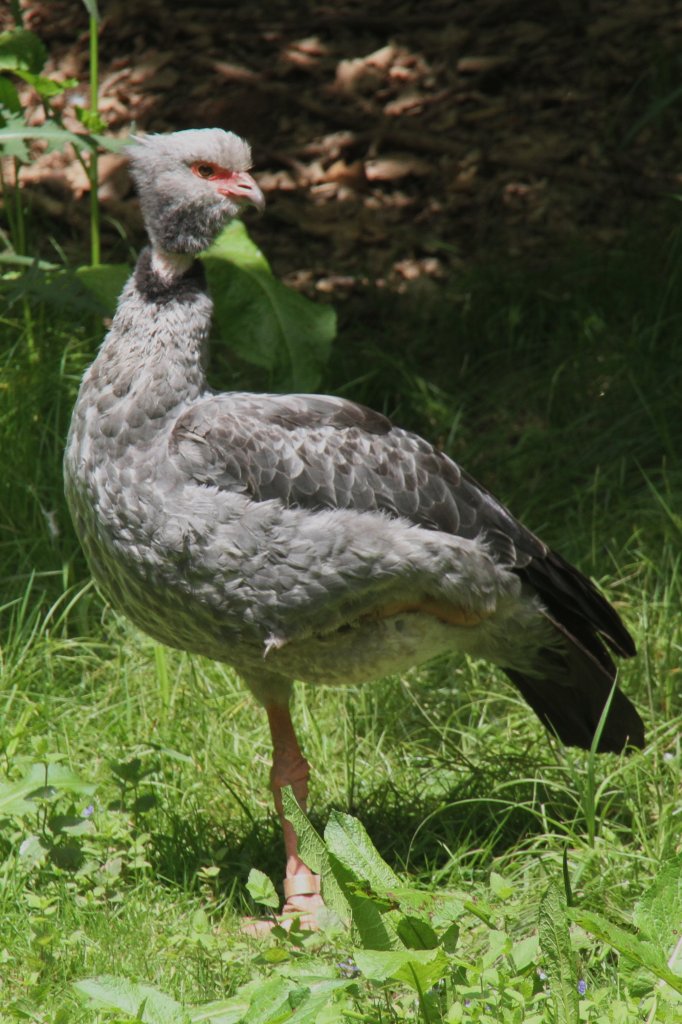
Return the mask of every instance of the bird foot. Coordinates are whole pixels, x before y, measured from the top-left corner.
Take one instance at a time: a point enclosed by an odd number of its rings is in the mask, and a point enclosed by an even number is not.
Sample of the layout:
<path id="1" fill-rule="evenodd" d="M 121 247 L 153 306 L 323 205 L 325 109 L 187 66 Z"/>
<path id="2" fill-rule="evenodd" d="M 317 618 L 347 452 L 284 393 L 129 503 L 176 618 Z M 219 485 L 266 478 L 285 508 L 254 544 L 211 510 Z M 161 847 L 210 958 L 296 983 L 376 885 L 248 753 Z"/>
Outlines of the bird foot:
<path id="1" fill-rule="evenodd" d="M 284 879 L 285 901 L 281 913 L 268 920 L 258 920 L 250 917 L 243 921 L 241 930 L 245 934 L 256 937 L 267 935 L 277 926 L 289 931 L 294 927 L 303 931 L 316 931 L 320 928 L 319 913 L 326 909 L 320 891 L 320 876 L 307 873 L 300 873 Z"/>

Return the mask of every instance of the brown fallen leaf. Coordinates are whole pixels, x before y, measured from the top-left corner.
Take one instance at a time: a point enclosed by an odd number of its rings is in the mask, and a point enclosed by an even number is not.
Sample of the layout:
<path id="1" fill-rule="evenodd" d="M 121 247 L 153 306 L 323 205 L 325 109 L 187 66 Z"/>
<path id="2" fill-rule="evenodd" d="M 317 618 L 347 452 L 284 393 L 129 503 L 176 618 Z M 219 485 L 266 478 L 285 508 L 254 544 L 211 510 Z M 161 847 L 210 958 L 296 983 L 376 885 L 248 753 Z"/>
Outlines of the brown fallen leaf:
<path id="1" fill-rule="evenodd" d="M 284 64 L 290 65 L 300 70 L 316 70 L 319 66 L 321 58 L 325 57 L 329 52 L 329 47 L 316 36 L 297 40 L 284 47 L 280 54 L 280 58 Z"/>
<path id="2" fill-rule="evenodd" d="M 258 175 L 258 184 L 265 193 L 277 191 L 295 191 L 299 186 L 290 172 L 286 170 L 280 170 L 273 172 L 263 172 Z"/>
<path id="3" fill-rule="evenodd" d="M 365 168 L 362 161 L 358 160 L 351 163 L 338 159 L 329 166 L 326 171 L 326 176 L 327 180 L 342 184 L 359 185 L 365 181 Z"/>
<path id="4" fill-rule="evenodd" d="M 232 82 L 253 82 L 259 80 L 261 76 L 256 72 L 245 66 L 240 64 L 208 58 L 199 62 L 205 63 L 223 78 L 224 80 Z"/>
<path id="5" fill-rule="evenodd" d="M 380 69 L 370 65 L 362 58 L 341 60 L 337 65 L 335 79 L 335 86 L 339 91 L 347 93 L 369 91 L 378 87 L 382 80 L 382 74 Z"/>
<path id="6" fill-rule="evenodd" d="M 433 172 L 433 165 L 429 162 L 411 154 L 393 154 L 365 161 L 364 170 L 368 181 L 394 181 L 410 176 L 427 176 Z"/>

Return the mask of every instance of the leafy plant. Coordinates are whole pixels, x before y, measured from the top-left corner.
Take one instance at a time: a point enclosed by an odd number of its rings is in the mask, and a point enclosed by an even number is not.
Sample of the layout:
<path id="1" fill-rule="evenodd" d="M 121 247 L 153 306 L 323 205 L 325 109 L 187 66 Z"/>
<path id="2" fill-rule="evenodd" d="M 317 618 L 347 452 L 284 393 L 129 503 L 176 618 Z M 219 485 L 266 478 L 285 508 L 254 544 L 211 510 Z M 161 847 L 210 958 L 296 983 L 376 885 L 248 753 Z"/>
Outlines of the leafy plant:
<path id="1" fill-rule="evenodd" d="M 313 972 L 308 968 L 299 972 L 288 967 L 271 979 L 258 979 L 241 987 L 237 994 L 230 998 L 187 1008 L 152 987 L 109 976 L 103 976 L 76 983 L 75 990 L 90 1007 L 116 1013 L 115 1024 L 124 1024 L 117 1012 L 126 1012 L 125 1024 L 142 1020 L 146 1024 L 198 1024 L 205 1021 L 215 1024 L 239 1024 L 243 1021 L 252 1024 L 282 1024 L 286 1021 L 295 1024 L 340 1024 L 347 1019 L 344 1010 L 349 1008 L 343 994 L 352 987 L 352 982 L 332 976 L 332 971 Z"/>
<path id="2" fill-rule="evenodd" d="M 575 909 L 570 912 L 571 919 L 627 958 L 653 974 L 676 992 L 682 994 L 682 853 L 664 866 L 653 884 L 636 904 L 633 915 L 633 923 L 639 931 L 637 935 L 621 927 L 602 915 L 586 909 Z"/>
<path id="3" fill-rule="evenodd" d="M 78 84 L 72 77 L 62 81 L 42 74 L 48 53 L 36 34 L 19 26 L 0 35 L 0 149 L 14 160 L 14 190 L 10 191 L 3 177 L 2 188 L 14 243 L 14 253 L 19 257 L 27 255 L 26 227 L 19 185 L 20 169 L 30 158 L 27 141 L 40 139 L 47 143 L 48 150 L 70 144 L 90 183 L 91 264 L 95 266 L 100 262 L 100 232 L 98 196 L 98 147 L 117 150 L 122 144 L 101 134 L 106 126 L 98 112 L 98 49 L 97 44 L 98 14 L 94 0 L 85 3 L 89 13 L 90 63 L 90 108 L 75 107 L 75 113 L 85 130 L 82 134 L 65 129 L 61 111 L 54 106 L 53 99 Z M 45 115 L 42 125 L 32 126 L 27 122 L 13 78 L 18 78 L 30 85 L 41 101 Z"/>
<path id="4" fill-rule="evenodd" d="M 98 148 L 120 149 L 122 142 L 103 135 L 106 125 L 98 112 L 98 12 L 95 0 L 84 0 L 89 16 L 90 63 L 90 108 L 74 108 L 85 132 L 76 134 L 64 127 L 62 114 L 50 101 L 78 83 L 73 79 L 62 81 L 41 74 L 48 54 L 39 37 L 21 26 L 0 35 L 0 148 L 15 160 L 14 190 L 2 182 L 15 251 L 4 254 L 5 260 L 24 267 L 28 258 L 25 220 L 19 182 L 21 165 L 30 159 L 27 141 L 41 139 L 49 149 L 71 145 L 90 182 L 91 265 L 71 272 L 44 263 L 17 280 L 13 275 L 4 282 L 5 299 L 10 306 L 19 298 L 26 305 L 29 297 L 111 315 L 129 271 L 126 265 L 101 264 L 100 217 L 98 193 Z M 336 317 L 331 307 L 316 305 L 275 279 L 265 257 L 249 237 L 243 225 L 237 222 L 226 229 L 205 258 L 208 277 L 215 297 L 215 317 L 218 330 L 240 357 L 269 371 L 283 389 L 311 390 L 318 386 L 336 329 Z M 45 110 L 45 122 L 38 127 L 28 125 L 12 76 L 19 77 L 36 91 Z"/>
<path id="5" fill-rule="evenodd" d="M 579 1017 L 578 979 L 571 947 L 569 927 L 564 896 L 562 890 L 557 882 L 552 882 L 542 899 L 539 912 L 539 942 L 547 967 L 546 976 L 549 980 L 552 1000 L 557 1024 L 573 1024 Z"/>
<path id="6" fill-rule="evenodd" d="M 659 976 L 674 993 L 682 990 L 682 977 L 663 965 L 651 951 L 670 935 L 679 943 L 680 858 L 670 862 L 636 907 L 634 917 L 646 939 L 636 937 L 593 914 L 567 907 L 561 882 L 552 878 L 539 904 L 537 929 L 518 934 L 516 888 L 495 872 L 491 873 L 487 897 L 476 891 L 428 891 L 406 886 L 380 856 L 359 821 L 334 811 L 321 838 L 299 808 L 290 790 L 283 793 L 285 811 L 301 838 L 302 856 L 311 869 L 321 872 L 324 900 L 336 912 L 322 921 L 322 942 L 330 940 L 340 916 L 352 939 L 345 959 L 334 966 L 315 965 L 303 953 L 313 934 L 275 927 L 260 964 L 270 970 L 240 987 L 230 998 L 192 1007 L 185 1006 L 153 988 L 110 975 L 79 981 L 74 988 L 89 1006 L 131 1014 L 148 1023 L 213 1021 L 217 1024 L 274 1024 L 314 1022 L 419 1020 L 430 1023 L 576 1024 L 580 1021 L 606 1022 L 630 1020 L 613 1009 L 606 990 L 588 995 L 588 985 L 576 968 L 586 949 L 576 922 Z M 253 869 L 248 886 L 253 899 L 269 908 L 275 906 L 275 889 L 263 873 Z M 379 1007 L 390 1008 L 385 1018 Z"/>
<path id="7" fill-rule="evenodd" d="M 204 258 L 210 290 L 213 295 L 216 325 L 221 335 L 241 358 L 269 370 L 282 390 L 312 391 L 319 383 L 336 331 L 336 317 L 332 308 L 313 303 L 300 294 L 288 288 L 274 277 L 266 258 L 249 237 L 245 226 L 236 220 L 225 229 Z"/>
<path id="8" fill-rule="evenodd" d="M 63 871 L 78 874 L 82 884 L 96 896 L 103 895 L 121 873 L 144 870 L 149 866 L 146 856 L 149 837 L 140 826 L 142 815 L 155 805 L 151 794 L 140 794 L 138 787 L 143 775 L 139 759 L 112 766 L 112 772 L 121 789 L 121 799 L 104 808 L 92 802 L 96 787 L 62 764 L 63 755 L 48 752 L 46 739 L 40 738 L 33 746 L 41 759 L 26 765 L 20 778 L 0 780 L 0 852 L 5 845 L 4 871 L 25 879 L 47 880 Z M 126 800 L 128 786 L 132 788 L 133 800 Z M 80 805 L 73 803 L 76 797 L 80 798 Z"/>

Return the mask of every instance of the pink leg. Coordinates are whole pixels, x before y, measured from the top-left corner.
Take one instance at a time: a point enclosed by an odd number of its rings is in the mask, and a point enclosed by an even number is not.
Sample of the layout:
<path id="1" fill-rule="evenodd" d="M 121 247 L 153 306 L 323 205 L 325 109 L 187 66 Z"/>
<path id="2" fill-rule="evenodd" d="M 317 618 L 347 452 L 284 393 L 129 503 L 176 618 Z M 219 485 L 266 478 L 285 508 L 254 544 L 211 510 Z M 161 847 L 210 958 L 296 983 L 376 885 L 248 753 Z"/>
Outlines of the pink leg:
<path id="1" fill-rule="evenodd" d="M 283 830 L 286 857 L 285 896 L 284 913 L 298 913 L 302 915 L 301 922 L 305 928 L 315 927 L 315 911 L 323 905 L 319 890 L 319 876 L 314 875 L 299 857 L 297 836 L 291 823 L 285 818 L 282 805 L 281 788 L 290 785 L 302 809 L 306 808 L 310 767 L 300 750 L 291 719 L 288 706 L 270 704 L 266 706 L 273 746 L 273 761 L 270 778 L 275 804 Z"/>

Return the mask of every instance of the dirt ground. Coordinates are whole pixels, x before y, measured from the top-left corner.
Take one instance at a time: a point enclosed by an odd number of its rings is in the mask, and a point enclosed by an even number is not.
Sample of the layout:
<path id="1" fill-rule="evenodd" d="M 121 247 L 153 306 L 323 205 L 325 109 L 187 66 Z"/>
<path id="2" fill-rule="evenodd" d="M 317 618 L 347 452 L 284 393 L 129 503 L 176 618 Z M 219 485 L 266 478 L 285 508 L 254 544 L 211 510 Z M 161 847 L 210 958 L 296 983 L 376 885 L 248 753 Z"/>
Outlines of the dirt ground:
<path id="1" fill-rule="evenodd" d="M 101 7 L 101 111 L 112 134 L 220 125 L 241 133 L 252 143 L 257 176 L 268 198 L 268 214 L 251 228 L 279 274 L 305 291 L 339 297 L 371 284 L 403 290 L 421 278 L 447 278 L 468 261 L 490 256 L 529 255 L 543 260 L 578 235 L 605 246 L 615 245 L 633 223 L 659 221 L 663 231 L 677 213 L 672 196 L 682 191 L 682 139 L 679 129 L 682 100 L 682 4 L 660 0 L 425 0 L 421 2 L 254 0 L 249 3 L 103 0 Z M 37 32 L 50 50 L 48 73 L 80 80 L 64 97 L 66 122 L 73 125 L 72 106 L 88 102 L 87 17 L 78 0 L 44 0 L 22 4 L 25 26 Z M 22 173 L 36 206 L 73 236 L 87 238 L 87 181 L 73 159 L 53 152 Z M 101 193 L 105 215 L 129 228 L 138 242 L 140 226 L 121 156 L 103 157 Z M 41 121 L 42 109 L 25 92 L 34 124 Z"/>

